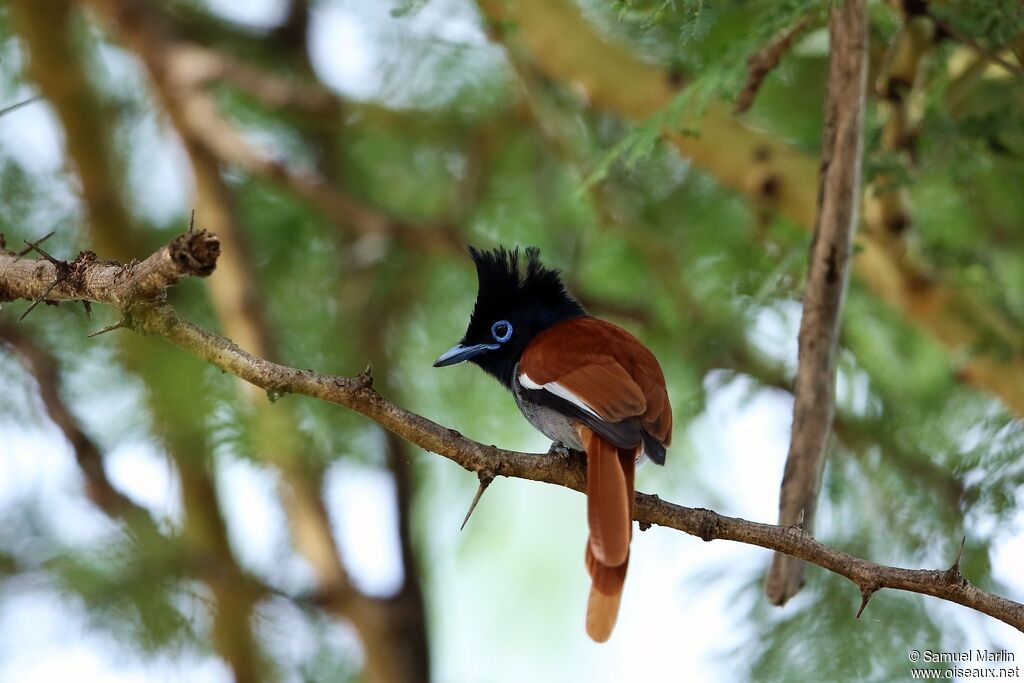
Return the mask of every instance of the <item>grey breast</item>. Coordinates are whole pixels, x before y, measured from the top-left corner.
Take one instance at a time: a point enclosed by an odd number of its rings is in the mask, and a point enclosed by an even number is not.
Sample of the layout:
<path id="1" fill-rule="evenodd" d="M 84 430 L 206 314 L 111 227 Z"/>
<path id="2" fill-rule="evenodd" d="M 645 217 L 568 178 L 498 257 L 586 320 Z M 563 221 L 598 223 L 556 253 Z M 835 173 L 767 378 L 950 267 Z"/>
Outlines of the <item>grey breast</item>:
<path id="1" fill-rule="evenodd" d="M 518 407 L 529 422 L 537 429 L 556 443 L 575 450 L 583 450 L 583 446 L 576 428 L 577 422 L 552 409 L 530 401 L 524 397 L 523 390 L 518 380 L 520 372 L 517 366 L 514 372 L 513 383 L 513 392 Z"/>

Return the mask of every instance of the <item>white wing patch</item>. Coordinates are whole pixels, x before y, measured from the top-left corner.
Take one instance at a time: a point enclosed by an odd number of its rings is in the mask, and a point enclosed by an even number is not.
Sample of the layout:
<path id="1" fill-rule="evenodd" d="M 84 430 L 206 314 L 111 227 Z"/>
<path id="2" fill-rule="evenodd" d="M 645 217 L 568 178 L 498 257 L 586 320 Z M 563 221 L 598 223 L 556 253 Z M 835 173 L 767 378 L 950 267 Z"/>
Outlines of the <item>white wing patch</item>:
<path id="1" fill-rule="evenodd" d="M 596 417 L 602 419 L 600 415 L 579 396 L 564 386 L 557 382 L 551 382 L 544 384 L 535 383 L 527 374 L 521 373 L 518 379 L 520 384 L 525 388 L 532 390 L 545 390 L 567 401 L 586 411 Z"/>

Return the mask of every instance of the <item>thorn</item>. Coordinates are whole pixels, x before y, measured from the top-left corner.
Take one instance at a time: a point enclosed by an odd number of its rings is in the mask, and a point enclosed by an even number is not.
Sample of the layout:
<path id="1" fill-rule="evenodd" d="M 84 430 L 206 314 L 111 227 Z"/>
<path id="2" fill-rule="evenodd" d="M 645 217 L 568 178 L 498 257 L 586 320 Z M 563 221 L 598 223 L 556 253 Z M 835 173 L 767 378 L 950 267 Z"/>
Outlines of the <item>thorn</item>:
<path id="1" fill-rule="evenodd" d="M 947 581 L 951 584 L 966 584 L 966 581 L 962 575 L 960 567 L 966 540 L 966 535 L 964 535 L 955 560 L 952 566 L 947 570 L 946 575 Z"/>
<path id="2" fill-rule="evenodd" d="M 493 481 L 494 475 L 487 471 L 482 471 L 478 473 L 479 482 L 479 486 L 460 527 L 461 532 L 465 527 L 480 500 L 492 481 Z"/>
<path id="3" fill-rule="evenodd" d="M 363 389 L 373 387 L 373 374 L 372 367 L 369 363 L 361 374 L 359 374 L 356 378 L 359 388 Z"/>
<path id="4" fill-rule="evenodd" d="M 129 326 L 126 318 L 122 318 L 122 319 L 113 324 L 100 329 L 87 335 L 87 338 L 92 338 L 108 332 Z"/>
<path id="5" fill-rule="evenodd" d="M 16 255 L 20 256 L 24 256 L 34 249 L 32 248 L 38 249 L 38 245 L 42 243 L 48 239 L 56 233 L 52 231 L 39 239 L 34 243 L 28 242 L 26 239 L 26 243 L 30 245 L 22 250 Z"/>
<path id="6" fill-rule="evenodd" d="M 861 588 L 862 600 L 861 604 L 856 614 L 855 619 L 859 619 L 876 589 L 873 588 L 869 589 Z"/>
<path id="7" fill-rule="evenodd" d="M 966 535 L 963 535 L 961 543 L 956 558 L 951 568 L 951 571 L 960 572 L 960 566 L 965 545 L 966 539 Z"/>
<path id="8" fill-rule="evenodd" d="M 39 297 L 37 297 L 18 319 L 20 323 L 40 302 L 44 300 L 55 287 L 64 279 L 63 276 L 58 276 Z"/>
<path id="9" fill-rule="evenodd" d="M 194 231 L 195 215 L 195 209 L 191 209 L 191 215 L 189 224 L 189 228 L 188 232 L 191 233 Z"/>
<path id="10" fill-rule="evenodd" d="M 42 95 L 36 95 L 27 99 L 0 109 L 0 116 L 3 116 L 16 110 L 24 106 L 26 106 L 42 99 Z"/>
<path id="11" fill-rule="evenodd" d="M 57 259 L 52 256 L 38 246 L 41 242 L 49 236 L 48 235 L 34 243 L 28 240 L 24 240 L 28 247 L 28 248 L 22 251 L 20 255 L 24 255 L 33 250 L 37 252 L 44 258 L 56 266 L 60 267 L 65 263 Z"/>

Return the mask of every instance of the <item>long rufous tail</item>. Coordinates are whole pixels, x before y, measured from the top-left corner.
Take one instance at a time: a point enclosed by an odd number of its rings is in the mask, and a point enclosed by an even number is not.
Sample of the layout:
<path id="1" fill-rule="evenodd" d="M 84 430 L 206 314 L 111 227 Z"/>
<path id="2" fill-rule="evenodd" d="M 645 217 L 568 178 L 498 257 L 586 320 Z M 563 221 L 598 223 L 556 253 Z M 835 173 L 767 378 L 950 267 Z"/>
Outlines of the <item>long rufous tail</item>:
<path id="1" fill-rule="evenodd" d="M 617 618 L 628 563 L 632 526 L 636 449 L 618 448 L 606 441 L 586 427 L 580 427 L 580 434 L 587 453 L 587 505 L 589 534 L 585 555 L 585 564 L 593 582 L 587 607 L 586 628 L 589 637 L 598 642 L 604 642 L 609 638 Z"/>

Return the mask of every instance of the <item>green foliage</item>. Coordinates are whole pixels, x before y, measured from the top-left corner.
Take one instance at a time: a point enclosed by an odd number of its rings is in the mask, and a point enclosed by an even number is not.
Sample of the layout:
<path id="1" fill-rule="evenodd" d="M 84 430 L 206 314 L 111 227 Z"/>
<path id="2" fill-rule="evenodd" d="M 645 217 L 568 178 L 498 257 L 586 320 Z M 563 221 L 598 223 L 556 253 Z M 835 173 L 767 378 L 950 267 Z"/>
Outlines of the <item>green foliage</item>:
<path id="1" fill-rule="evenodd" d="M 196 645 L 190 634 L 190 619 L 180 609 L 190 601 L 200 601 L 199 596 L 185 594 L 174 576 L 167 573 L 167 563 L 175 560 L 174 547 L 163 542 L 146 545 L 145 551 L 118 543 L 105 547 L 97 547 L 92 552 L 57 557 L 48 568 L 64 590 L 82 600 L 99 627 L 110 631 L 120 641 L 136 643 L 145 651 L 151 653 L 187 644 Z"/>
<path id="2" fill-rule="evenodd" d="M 931 10 L 936 17 L 947 23 L 957 31 L 977 40 L 988 49 L 1001 49 L 1014 40 L 1018 40 L 1024 27 L 1024 10 L 1019 3 L 1012 0 L 959 0 L 954 3 L 935 3 Z"/>
<path id="3" fill-rule="evenodd" d="M 604 178 L 612 164 L 620 162 L 628 169 L 633 169 L 648 157 L 668 126 L 683 133 L 697 136 L 701 133 L 692 123 L 712 100 L 735 98 L 745 78 L 747 57 L 759 49 L 777 33 L 805 17 L 811 17 L 811 26 L 816 26 L 823 18 L 821 3 L 808 0 L 788 0 L 784 2 L 746 2 L 708 3 L 703 0 L 620 0 L 612 4 L 620 22 L 607 28 L 635 42 L 644 50 L 670 60 L 674 68 L 687 74 L 687 85 L 664 107 L 625 136 L 607 152 L 587 178 L 584 189 Z M 759 118 L 763 109 L 770 124 L 788 137 L 802 133 L 809 137 L 808 148 L 816 147 L 821 106 L 794 111 L 787 87 L 775 87 L 776 97 L 786 97 L 784 116 L 770 94 L 761 98 L 755 114 Z M 810 70 L 810 79 L 820 78 L 820 60 L 801 60 L 794 64 L 789 59 L 779 70 L 789 76 L 792 69 Z M 766 92 L 779 84 L 778 76 L 770 76 Z"/>

